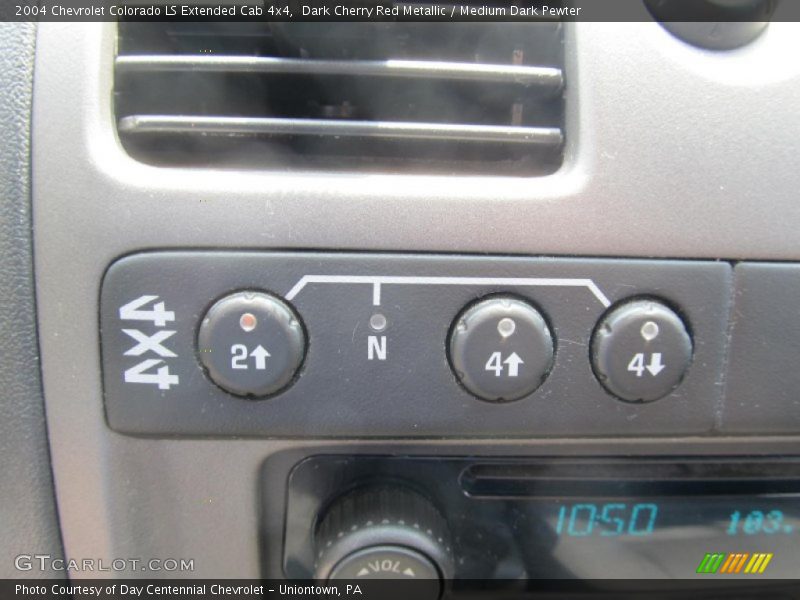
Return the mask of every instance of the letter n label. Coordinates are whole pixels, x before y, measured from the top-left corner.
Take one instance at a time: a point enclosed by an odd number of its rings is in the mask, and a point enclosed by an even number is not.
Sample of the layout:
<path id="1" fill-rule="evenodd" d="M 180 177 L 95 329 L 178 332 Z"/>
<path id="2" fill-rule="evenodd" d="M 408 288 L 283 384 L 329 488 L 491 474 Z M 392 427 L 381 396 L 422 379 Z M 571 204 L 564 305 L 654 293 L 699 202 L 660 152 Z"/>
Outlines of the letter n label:
<path id="1" fill-rule="evenodd" d="M 386 336 L 368 336 L 368 360 L 376 360 L 385 361 L 387 356 L 386 340 Z"/>

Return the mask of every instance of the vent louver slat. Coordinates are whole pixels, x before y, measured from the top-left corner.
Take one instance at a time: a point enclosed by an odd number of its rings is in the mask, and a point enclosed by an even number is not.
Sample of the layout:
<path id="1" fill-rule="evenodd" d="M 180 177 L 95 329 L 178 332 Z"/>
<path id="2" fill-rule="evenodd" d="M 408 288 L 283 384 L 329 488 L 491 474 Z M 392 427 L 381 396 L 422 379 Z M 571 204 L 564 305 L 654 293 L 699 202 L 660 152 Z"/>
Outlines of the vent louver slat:
<path id="1" fill-rule="evenodd" d="M 241 72 L 269 74 L 325 75 L 428 78 L 433 79 L 503 83 L 513 83 L 538 86 L 543 93 L 557 93 L 563 83 L 561 70 L 556 68 L 492 64 L 472 64 L 438 61 L 420 61 L 398 60 L 374 61 L 315 60 L 287 58 L 230 56 L 130 55 L 117 57 L 116 63 L 117 73 L 142 71 L 161 72 L 195 71 L 232 73 Z"/>
<path id="2" fill-rule="evenodd" d="M 472 141 L 560 145 L 562 140 L 561 131 L 556 128 L 539 128 L 483 125 L 466 125 L 369 121 L 335 121 L 314 119 L 211 117 L 130 116 L 122 119 L 119 124 L 119 131 L 124 134 L 170 133 L 179 134 L 186 133 L 236 135 L 274 134 L 279 135 L 328 135 L 354 137 L 369 137 L 464 141 Z"/>
<path id="3" fill-rule="evenodd" d="M 133 156 L 151 164 L 305 169 L 314 168 L 352 170 L 540 175 L 555 171 L 561 163 L 563 143 L 563 103 L 562 40 L 560 23 L 537 22 L 520 24 L 470 23 L 449 24 L 419 23 L 342 24 L 326 23 L 241 24 L 121 23 L 115 77 L 115 94 L 119 139 Z"/>

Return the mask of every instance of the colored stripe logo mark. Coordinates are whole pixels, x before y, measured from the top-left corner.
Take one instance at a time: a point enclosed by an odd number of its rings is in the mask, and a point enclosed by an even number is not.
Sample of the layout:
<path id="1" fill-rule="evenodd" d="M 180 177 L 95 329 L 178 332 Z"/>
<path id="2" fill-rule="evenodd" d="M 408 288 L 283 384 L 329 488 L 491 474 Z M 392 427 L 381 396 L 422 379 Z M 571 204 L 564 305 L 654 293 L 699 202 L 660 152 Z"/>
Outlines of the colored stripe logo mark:
<path id="1" fill-rule="evenodd" d="M 705 556 L 698 567 L 696 571 L 698 573 L 711 574 L 716 573 L 725 558 L 726 554 L 722 553 L 706 553 Z"/>
<path id="2" fill-rule="evenodd" d="M 697 568 L 696 573 L 701 574 L 760 574 L 764 572 L 775 554 L 772 553 L 706 553 L 703 559 Z"/>

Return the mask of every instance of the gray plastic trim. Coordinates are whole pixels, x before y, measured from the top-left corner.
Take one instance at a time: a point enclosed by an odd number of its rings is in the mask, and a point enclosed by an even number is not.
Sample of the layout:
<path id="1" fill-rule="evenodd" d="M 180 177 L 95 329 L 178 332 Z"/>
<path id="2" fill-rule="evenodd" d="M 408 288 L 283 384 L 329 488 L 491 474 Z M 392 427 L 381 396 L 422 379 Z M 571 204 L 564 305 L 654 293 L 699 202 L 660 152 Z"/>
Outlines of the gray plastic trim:
<path id="1" fill-rule="evenodd" d="M 54 559 L 63 558 L 50 457 L 40 367 L 35 308 L 31 203 L 30 134 L 33 73 L 37 27 L 32 23 L 0 23 L 0 134 L 4 143 L 0 147 L 0 255 L 2 262 L 0 273 L 0 362 L 0 516 L 0 578 L 5 580 L 24 577 L 56 577 L 60 574 L 50 568 L 39 571 L 19 571 L 15 559 L 22 554 L 47 554 Z"/>
<path id="2" fill-rule="evenodd" d="M 114 33 L 113 24 L 42 23 L 35 76 L 33 149 L 35 253 L 45 395 L 64 545 L 68 557 L 193 557 L 196 576 L 257 577 L 259 573 L 258 469 L 266 457 L 279 450 L 299 448 L 294 442 L 252 440 L 226 441 L 133 439 L 109 431 L 103 417 L 97 321 L 100 279 L 112 259 L 139 249 L 177 247 L 276 249 L 304 248 L 502 253 L 506 254 L 718 258 L 800 259 L 800 173 L 795 162 L 800 150 L 800 126 L 795 105 L 800 93 L 800 62 L 786 59 L 800 54 L 800 24 L 774 23 L 751 46 L 725 53 L 708 52 L 681 43 L 656 23 L 571 23 L 567 28 L 567 86 L 566 162 L 556 174 L 539 178 L 418 176 L 162 169 L 137 163 L 123 152 L 115 135 L 111 100 Z M 508 445 L 470 445 L 470 452 L 506 453 L 743 452 L 742 443 L 732 438 L 704 442 L 688 437 L 682 440 L 626 441 L 527 440 Z M 464 452 L 463 442 L 355 443 L 362 451 Z M 770 439 L 751 438 L 748 453 L 799 451 L 798 437 Z M 261 535 L 280 537 L 269 522 Z M 271 488 L 280 499 L 282 480 Z"/>

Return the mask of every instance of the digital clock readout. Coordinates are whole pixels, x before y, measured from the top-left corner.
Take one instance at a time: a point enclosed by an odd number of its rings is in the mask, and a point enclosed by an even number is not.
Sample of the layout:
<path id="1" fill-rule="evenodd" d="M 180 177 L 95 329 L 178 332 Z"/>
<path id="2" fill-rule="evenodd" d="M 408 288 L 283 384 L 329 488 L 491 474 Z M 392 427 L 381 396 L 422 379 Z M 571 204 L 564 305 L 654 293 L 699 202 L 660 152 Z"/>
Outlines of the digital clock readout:
<path id="1" fill-rule="evenodd" d="M 659 505 L 654 503 L 625 503 L 619 502 L 597 503 L 582 502 L 558 506 L 555 533 L 560 536 L 578 537 L 597 536 L 605 537 L 626 536 L 647 536 L 653 534 L 658 524 L 659 514 Z M 728 536 L 745 536 L 783 534 L 790 534 L 795 531 L 794 527 L 786 521 L 783 511 L 769 508 L 762 510 L 735 510 L 727 515 L 727 526 L 725 530 Z"/>
<path id="2" fill-rule="evenodd" d="M 607 537 L 624 535 L 645 536 L 653 533 L 658 516 L 658 505 L 651 503 L 630 504 L 614 502 L 605 504 L 585 503 L 579 503 L 568 505 L 564 505 L 559 508 L 556 529 L 556 534 L 577 537 L 596 535 Z"/>

